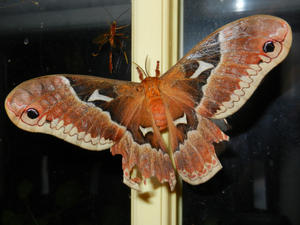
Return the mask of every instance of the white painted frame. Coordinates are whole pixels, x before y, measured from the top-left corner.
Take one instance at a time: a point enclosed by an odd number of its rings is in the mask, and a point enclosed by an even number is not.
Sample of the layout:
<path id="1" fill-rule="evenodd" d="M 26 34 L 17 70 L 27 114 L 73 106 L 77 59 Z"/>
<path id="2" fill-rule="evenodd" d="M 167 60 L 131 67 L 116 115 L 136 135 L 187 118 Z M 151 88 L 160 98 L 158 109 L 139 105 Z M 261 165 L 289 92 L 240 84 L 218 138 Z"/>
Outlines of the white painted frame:
<path id="1" fill-rule="evenodd" d="M 146 56 L 148 57 L 149 71 L 153 76 L 155 72 L 156 61 L 159 60 L 161 67 L 161 73 L 166 72 L 171 66 L 175 64 L 178 59 L 179 53 L 179 23 L 181 22 L 180 15 L 180 0 L 132 0 L 132 61 L 144 68 Z M 154 180 L 147 180 L 146 185 L 143 185 L 143 192 L 140 193 L 135 190 L 131 189 L 131 225 L 180 225 L 182 222 L 182 211 L 181 180 L 178 181 L 174 192 L 170 192 L 168 184 L 162 185 L 157 185 Z M 139 81 L 138 75 L 134 64 L 132 64 L 132 81 Z M 167 141 L 167 134 L 163 136 Z"/>

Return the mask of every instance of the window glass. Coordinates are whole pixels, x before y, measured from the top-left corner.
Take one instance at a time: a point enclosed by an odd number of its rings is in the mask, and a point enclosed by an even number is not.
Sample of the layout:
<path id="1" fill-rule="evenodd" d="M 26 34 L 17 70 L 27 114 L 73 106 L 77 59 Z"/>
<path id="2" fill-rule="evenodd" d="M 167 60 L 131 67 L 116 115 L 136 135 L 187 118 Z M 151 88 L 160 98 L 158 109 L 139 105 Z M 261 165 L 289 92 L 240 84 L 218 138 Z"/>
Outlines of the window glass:
<path id="1" fill-rule="evenodd" d="M 9 120 L 5 113 L 3 104 L 6 96 L 16 85 L 26 80 L 43 75 L 64 73 L 92 75 L 115 79 L 130 80 L 130 67 L 125 60 L 124 53 L 130 60 L 131 6 L 130 0 L 72 0 L 46 1 L 24 0 L 0 1 L 0 96 L 0 224 L 6 225 L 17 224 L 37 224 L 41 225 L 60 224 L 130 224 L 130 189 L 122 183 L 121 156 L 112 157 L 109 150 L 98 152 L 87 151 L 49 135 L 28 133 L 17 128 Z M 119 44 L 113 49 L 107 41 L 100 50 L 94 41 L 103 38 L 103 34 L 108 33 L 113 20 L 120 26 L 127 26 L 117 31 L 124 34 L 121 44 L 125 52 L 122 52 Z M 109 56 L 111 49 L 113 70 L 109 73 Z"/>
<path id="2" fill-rule="evenodd" d="M 286 60 L 270 72 L 251 98 L 242 109 L 227 119 L 231 129 L 225 132 L 230 136 L 230 141 L 217 146 L 217 150 L 223 169 L 207 183 L 196 186 L 191 186 L 184 182 L 183 193 L 183 224 L 206 224 L 239 225 L 254 224 L 259 225 L 290 224 L 295 225 L 300 223 L 300 196 L 299 192 L 300 184 L 300 116 L 300 66 L 299 62 L 300 54 L 300 37 L 299 33 L 300 25 L 300 1 L 294 0 L 289 1 L 271 0 L 206 0 L 198 1 L 184 1 L 184 52 L 186 52 L 202 39 L 221 26 L 242 17 L 257 14 L 269 14 L 281 17 L 291 25 L 293 32 L 293 44 L 290 52 Z"/>

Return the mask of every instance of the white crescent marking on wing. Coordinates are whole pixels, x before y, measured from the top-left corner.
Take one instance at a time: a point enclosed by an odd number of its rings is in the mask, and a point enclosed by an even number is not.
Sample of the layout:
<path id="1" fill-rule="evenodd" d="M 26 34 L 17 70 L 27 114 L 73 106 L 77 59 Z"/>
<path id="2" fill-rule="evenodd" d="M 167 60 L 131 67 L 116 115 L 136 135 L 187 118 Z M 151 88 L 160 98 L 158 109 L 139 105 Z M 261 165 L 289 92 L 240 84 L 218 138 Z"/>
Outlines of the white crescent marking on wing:
<path id="1" fill-rule="evenodd" d="M 143 135 L 145 137 L 147 133 L 151 132 L 154 133 L 154 131 L 152 127 L 147 127 L 145 128 L 141 126 L 139 126 L 139 128 Z"/>
<path id="2" fill-rule="evenodd" d="M 109 102 L 112 100 L 113 100 L 113 98 L 100 94 L 99 94 L 98 90 L 99 89 L 95 90 L 91 96 L 89 97 L 88 101 L 91 102 L 89 101 L 94 101 L 99 100 Z"/>
<path id="3" fill-rule="evenodd" d="M 214 65 L 203 61 L 198 61 L 199 65 L 197 69 L 190 78 L 196 78 L 203 72 L 209 69 L 214 68 Z"/>
<path id="4" fill-rule="evenodd" d="M 174 121 L 173 122 L 176 127 L 178 124 L 187 124 L 187 118 L 185 112 L 183 116 L 179 118 Z"/>

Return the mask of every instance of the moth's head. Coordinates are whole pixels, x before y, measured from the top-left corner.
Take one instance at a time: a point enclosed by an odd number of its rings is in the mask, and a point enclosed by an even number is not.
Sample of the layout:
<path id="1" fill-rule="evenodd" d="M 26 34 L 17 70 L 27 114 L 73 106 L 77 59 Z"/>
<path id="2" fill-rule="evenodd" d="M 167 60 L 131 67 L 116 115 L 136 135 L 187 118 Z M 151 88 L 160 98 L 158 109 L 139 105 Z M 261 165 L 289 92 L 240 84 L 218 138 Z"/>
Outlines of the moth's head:
<path id="1" fill-rule="evenodd" d="M 145 70 L 144 70 L 137 64 L 133 62 L 136 66 L 136 69 L 139 75 L 140 82 L 141 81 L 146 80 L 148 78 L 153 77 L 152 75 L 151 77 L 149 71 L 148 67 L 149 63 L 148 65 L 148 55 L 145 60 Z M 156 63 L 155 75 L 154 77 L 158 78 L 159 76 L 160 78 L 160 62 L 158 59 Z"/>
<path id="2" fill-rule="evenodd" d="M 5 108 L 8 115 L 11 121 L 17 126 L 25 130 L 33 132 L 37 131 L 38 126 L 45 122 L 46 118 L 45 114 L 51 106 L 49 103 L 49 99 L 45 99 L 46 94 L 54 90 L 53 84 L 47 82 L 48 77 L 39 78 L 23 82 L 19 85 L 10 92 L 5 101 Z"/>

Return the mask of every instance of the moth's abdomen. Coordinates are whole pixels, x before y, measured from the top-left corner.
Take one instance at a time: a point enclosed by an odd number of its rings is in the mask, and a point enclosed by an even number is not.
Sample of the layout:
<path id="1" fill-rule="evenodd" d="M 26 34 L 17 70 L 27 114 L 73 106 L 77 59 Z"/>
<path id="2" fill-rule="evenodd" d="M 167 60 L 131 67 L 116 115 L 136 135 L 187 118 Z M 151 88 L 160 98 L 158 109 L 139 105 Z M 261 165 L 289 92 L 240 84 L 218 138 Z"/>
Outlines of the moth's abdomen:
<path id="1" fill-rule="evenodd" d="M 162 99 L 159 87 L 160 85 L 160 80 L 156 77 L 146 77 L 142 82 L 145 92 L 145 96 L 147 100 L 147 105 L 149 110 L 153 117 L 155 125 L 159 128 L 160 132 L 161 131 L 167 128 L 167 119 L 165 111 L 165 106 Z"/>
<path id="2" fill-rule="evenodd" d="M 151 111 L 155 122 L 155 124 L 159 129 L 161 131 L 167 128 L 167 120 L 165 111 L 165 107 L 162 100 L 160 96 L 158 96 L 154 98 L 151 98 L 149 102 Z"/>

